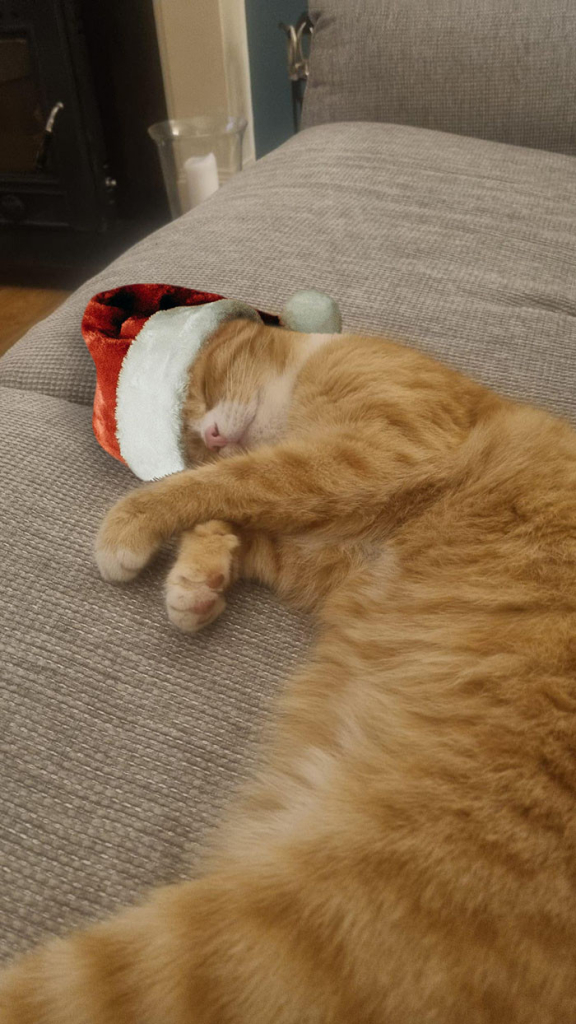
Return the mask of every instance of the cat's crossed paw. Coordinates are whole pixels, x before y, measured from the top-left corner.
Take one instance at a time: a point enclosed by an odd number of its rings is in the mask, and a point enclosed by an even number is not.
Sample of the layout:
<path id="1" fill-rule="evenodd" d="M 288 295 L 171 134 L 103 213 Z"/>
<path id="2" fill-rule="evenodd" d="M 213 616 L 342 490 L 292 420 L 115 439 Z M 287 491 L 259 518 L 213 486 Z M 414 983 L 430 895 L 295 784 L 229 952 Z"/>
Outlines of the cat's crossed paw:
<path id="1" fill-rule="evenodd" d="M 116 503 L 104 518 L 96 538 L 94 551 L 97 565 L 102 578 L 108 582 L 123 583 L 132 580 L 150 560 L 159 546 L 160 538 L 151 527 L 150 520 L 142 506 L 142 502 L 137 491 Z"/>
<path id="2" fill-rule="evenodd" d="M 179 629 L 186 632 L 196 632 L 214 621 L 222 612 L 227 605 L 222 593 L 230 586 L 237 574 L 237 554 L 240 542 L 228 524 L 216 520 L 200 525 L 183 536 L 177 560 L 166 581 L 166 606 L 169 619 Z"/>

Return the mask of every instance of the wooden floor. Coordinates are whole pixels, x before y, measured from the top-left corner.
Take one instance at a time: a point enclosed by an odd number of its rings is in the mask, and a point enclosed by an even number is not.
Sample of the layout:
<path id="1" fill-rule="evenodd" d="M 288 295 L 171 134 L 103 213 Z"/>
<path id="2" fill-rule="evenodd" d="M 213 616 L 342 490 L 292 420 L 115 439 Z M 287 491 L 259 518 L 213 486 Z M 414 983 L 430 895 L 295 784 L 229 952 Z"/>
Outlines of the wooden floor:
<path id="1" fill-rule="evenodd" d="M 70 293 L 66 290 L 0 286 L 0 357 L 33 325 L 48 315 L 61 304 Z"/>

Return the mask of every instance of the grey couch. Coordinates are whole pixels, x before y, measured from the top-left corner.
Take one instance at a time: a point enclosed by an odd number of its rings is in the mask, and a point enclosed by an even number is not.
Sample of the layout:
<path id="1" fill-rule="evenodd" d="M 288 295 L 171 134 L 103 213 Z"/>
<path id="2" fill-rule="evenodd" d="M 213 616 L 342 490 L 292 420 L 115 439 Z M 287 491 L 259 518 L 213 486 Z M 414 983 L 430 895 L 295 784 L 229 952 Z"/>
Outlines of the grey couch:
<path id="1" fill-rule="evenodd" d="M 509 5 L 499 0 L 327 0 L 313 4 L 316 31 L 304 132 L 238 177 L 198 209 L 145 240 L 84 286 L 0 361 L 1 559 L 0 953 L 5 956 L 133 899 L 144 887 L 188 873 L 234 787 L 251 771 L 263 722 L 286 675 L 306 652 L 310 626 L 256 587 L 239 586 L 224 617 L 199 637 L 180 636 L 166 622 L 161 593 L 169 552 L 133 585 L 116 589 L 99 580 L 91 557 L 92 538 L 103 513 L 135 480 L 96 445 L 90 426 L 95 373 L 79 332 L 82 310 L 92 293 L 124 283 L 160 281 L 217 291 L 275 312 L 298 287 L 316 286 L 340 300 L 346 329 L 387 333 L 438 356 L 506 394 L 533 401 L 576 420 L 576 111 L 570 99 L 576 77 L 576 15 L 572 0 L 525 0 Z"/>

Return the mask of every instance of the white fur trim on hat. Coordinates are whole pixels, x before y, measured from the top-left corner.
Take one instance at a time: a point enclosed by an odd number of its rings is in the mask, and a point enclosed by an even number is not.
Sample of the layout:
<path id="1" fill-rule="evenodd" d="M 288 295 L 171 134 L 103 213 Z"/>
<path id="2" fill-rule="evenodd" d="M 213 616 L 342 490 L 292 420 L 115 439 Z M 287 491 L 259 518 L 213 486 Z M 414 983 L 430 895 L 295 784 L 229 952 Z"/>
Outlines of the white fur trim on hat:
<path id="1" fill-rule="evenodd" d="M 221 300 L 194 307 L 179 307 L 157 312 L 149 318 L 131 345 L 123 361 L 118 380 L 116 413 L 117 435 L 122 457 L 136 476 L 145 481 L 158 479 L 186 468 L 181 447 L 181 417 L 188 381 L 188 371 L 205 340 L 225 321 L 240 318 L 260 320 L 258 313 L 246 304 L 232 300 Z"/>

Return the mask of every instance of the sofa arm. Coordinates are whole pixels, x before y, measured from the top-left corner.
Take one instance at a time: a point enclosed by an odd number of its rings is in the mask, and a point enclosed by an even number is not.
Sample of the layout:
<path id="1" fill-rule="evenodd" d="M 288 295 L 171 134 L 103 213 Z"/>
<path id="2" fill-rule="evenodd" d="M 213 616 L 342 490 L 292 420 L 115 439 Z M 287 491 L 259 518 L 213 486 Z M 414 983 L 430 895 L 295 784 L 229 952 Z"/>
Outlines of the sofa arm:
<path id="1" fill-rule="evenodd" d="M 314 26 L 309 80 L 302 123 L 307 127 L 328 122 L 357 120 L 395 122 L 565 153 L 576 153 L 576 112 L 573 99 L 576 76 L 576 7 L 573 0 L 518 0 L 514 3 L 498 0 L 311 0 L 310 11 Z"/>

